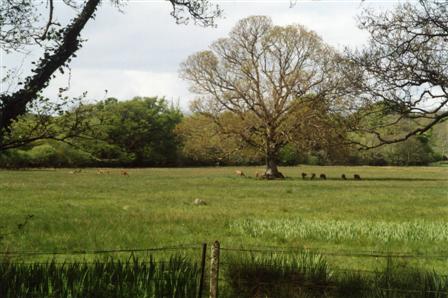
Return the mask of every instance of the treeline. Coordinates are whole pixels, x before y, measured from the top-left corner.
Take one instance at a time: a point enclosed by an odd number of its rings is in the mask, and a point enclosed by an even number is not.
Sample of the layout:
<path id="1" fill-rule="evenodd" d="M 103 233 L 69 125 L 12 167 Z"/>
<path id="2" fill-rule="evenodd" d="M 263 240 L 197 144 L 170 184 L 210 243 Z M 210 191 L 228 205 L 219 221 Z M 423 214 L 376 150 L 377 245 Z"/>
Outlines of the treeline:
<path id="1" fill-rule="evenodd" d="M 9 168 L 32 167 L 98 167 L 115 166 L 119 167 L 174 166 L 256 165 L 264 164 L 264 155 L 245 143 L 234 134 L 229 134 L 205 115 L 200 114 L 184 115 L 179 108 L 167 102 L 164 98 L 150 97 L 136 97 L 128 101 L 119 101 L 113 98 L 82 107 L 88 116 L 82 133 L 63 142 L 50 139 L 36 141 L 21 147 L 0 152 L 0 166 Z M 307 113 L 306 123 L 297 125 L 297 137 L 286 144 L 280 151 L 279 165 L 311 164 L 316 165 L 347 164 L 352 165 L 426 165 L 432 162 L 446 160 L 448 153 L 448 141 L 446 137 L 448 121 L 436 126 L 426 134 L 411 138 L 406 141 L 369 150 L 359 150 L 340 138 L 347 133 L 339 120 L 319 110 L 313 110 L 309 107 L 301 110 Z M 13 126 L 13 135 L 22 135 L 40 119 L 35 115 L 29 114 Z M 238 120 L 229 114 L 226 129 L 238 128 Z M 407 130 L 414 124 L 410 122 L 404 127 L 394 127 L 394 130 Z M 359 139 L 367 137 L 360 133 L 355 137 Z M 390 131 L 391 135 L 398 131 Z"/>

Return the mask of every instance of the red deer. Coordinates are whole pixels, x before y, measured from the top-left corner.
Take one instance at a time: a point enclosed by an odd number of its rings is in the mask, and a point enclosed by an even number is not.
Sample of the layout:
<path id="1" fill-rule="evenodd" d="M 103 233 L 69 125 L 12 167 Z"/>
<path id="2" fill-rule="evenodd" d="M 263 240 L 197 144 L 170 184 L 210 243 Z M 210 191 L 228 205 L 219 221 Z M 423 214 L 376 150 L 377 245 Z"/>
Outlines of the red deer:
<path id="1" fill-rule="evenodd" d="M 319 177 L 321 178 L 319 179 L 326 180 L 326 175 L 322 173 L 322 175 L 321 173 Z"/>
<path id="2" fill-rule="evenodd" d="M 129 176 L 129 174 L 126 170 L 122 170 L 121 173 L 121 175 L 125 176 Z"/>
<path id="3" fill-rule="evenodd" d="M 343 180 L 347 180 L 346 175 L 344 174 L 342 174 L 341 177 Z"/>
<path id="4" fill-rule="evenodd" d="M 313 180 L 316 178 L 316 174 L 314 173 L 313 172 L 310 179 Z"/>
<path id="5" fill-rule="evenodd" d="M 241 176 L 245 176 L 244 172 L 240 171 L 241 170 L 236 170 L 235 173 L 236 175 Z"/>
<path id="6" fill-rule="evenodd" d="M 361 180 L 361 179 L 360 175 L 356 174 L 354 174 L 354 179 L 357 180 Z"/>
<path id="7" fill-rule="evenodd" d="M 307 175 L 306 173 L 301 173 L 302 179 L 305 180 Z"/>

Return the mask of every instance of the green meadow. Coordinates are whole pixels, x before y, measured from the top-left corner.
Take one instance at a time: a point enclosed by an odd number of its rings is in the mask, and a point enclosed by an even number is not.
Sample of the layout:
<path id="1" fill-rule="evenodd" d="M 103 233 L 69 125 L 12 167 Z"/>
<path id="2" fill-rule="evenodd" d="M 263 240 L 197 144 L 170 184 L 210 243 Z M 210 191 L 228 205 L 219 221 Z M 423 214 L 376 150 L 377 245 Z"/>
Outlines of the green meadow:
<path id="1" fill-rule="evenodd" d="M 223 248 L 288 248 L 293 247 L 330 252 L 385 252 L 433 256 L 448 255 L 448 167 L 336 167 L 300 166 L 280 168 L 287 178 L 283 180 L 269 181 L 255 179 L 255 171 L 263 171 L 262 167 L 168 168 L 128 169 L 129 176 L 122 175 L 120 169 L 105 169 L 103 174 L 95 169 L 84 169 L 78 174 L 71 169 L 0 170 L 0 251 L 55 251 L 142 248 L 220 241 Z M 350 258 L 334 256 L 331 260 L 339 265 L 371 268 L 377 259 Z M 438 270 L 446 270 L 447 258 L 422 258 L 414 261 Z M 301 172 L 321 174 L 326 173 L 327 180 L 301 180 Z M 195 199 L 202 199 L 207 205 L 199 206 L 192 204 Z M 235 170 L 242 170 L 247 177 L 235 176 Z M 354 173 L 361 175 L 362 181 L 353 180 Z M 33 215 L 24 226 L 20 225 L 28 215 Z M 344 173 L 349 180 L 339 178 Z"/>

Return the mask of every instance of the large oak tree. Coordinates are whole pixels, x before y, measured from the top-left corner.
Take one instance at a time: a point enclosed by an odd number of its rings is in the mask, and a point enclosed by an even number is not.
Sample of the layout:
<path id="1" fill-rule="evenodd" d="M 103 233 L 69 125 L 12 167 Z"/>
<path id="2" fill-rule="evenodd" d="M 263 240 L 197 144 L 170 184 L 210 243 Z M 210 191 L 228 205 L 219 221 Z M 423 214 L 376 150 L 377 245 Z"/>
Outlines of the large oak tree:
<path id="1" fill-rule="evenodd" d="M 334 70 L 335 62 L 338 58 L 334 51 L 328 46 L 314 33 L 299 25 L 282 26 L 274 26 L 269 18 L 264 16 L 254 16 L 240 20 L 226 38 L 219 39 L 210 46 L 210 50 L 199 52 L 189 57 L 181 66 L 181 77 L 191 82 L 191 90 L 200 96 L 193 105 L 193 109 L 211 118 L 224 134 L 233 134 L 243 142 L 257 149 L 265 156 L 267 178 L 278 178 L 283 176 L 277 169 L 279 150 L 288 143 L 299 127 L 300 121 L 293 121 L 292 115 L 297 115 L 296 111 L 302 107 L 301 103 L 308 103 L 316 101 L 329 103 L 338 97 L 333 91 L 340 82 L 336 79 Z M 228 125 L 228 112 L 234 116 L 235 125 Z"/>

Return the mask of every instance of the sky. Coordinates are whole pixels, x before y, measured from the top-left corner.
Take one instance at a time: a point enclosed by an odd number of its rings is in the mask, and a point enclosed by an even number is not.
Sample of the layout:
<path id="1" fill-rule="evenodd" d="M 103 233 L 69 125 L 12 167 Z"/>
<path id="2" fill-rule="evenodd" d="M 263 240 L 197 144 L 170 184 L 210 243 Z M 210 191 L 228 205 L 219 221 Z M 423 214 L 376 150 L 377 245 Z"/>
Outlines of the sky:
<path id="1" fill-rule="evenodd" d="M 96 18 L 88 23 L 82 34 L 83 38 L 87 40 L 71 64 L 70 80 L 67 75 L 58 75 L 44 91 L 44 95 L 53 98 L 60 87 L 65 87 L 70 83 L 69 96 L 78 96 L 87 90 L 87 100 L 91 102 L 111 97 L 121 100 L 131 99 L 135 96 L 159 96 L 178 104 L 183 111 L 188 111 L 189 103 L 196 96 L 188 91 L 188 83 L 179 78 L 178 72 L 180 63 L 196 52 L 208 49 L 209 45 L 217 39 L 226 36 L 239 19 L 253 15 L 265 15 L 271 17 L 275 25 L 300 24 L 316 32 L 326 42 L 341 51 L 345 47 L 360 47 L 367 41 L 368 35 L 357 27 L 356 17 L 366 8 L 391 9 L 398 1 L 358 0 L 298 0 L 292 8 L 289 1 L 276 0 L 214 1 L 224 10 L 224 17 L 217 20 L 217 28 L 204 28 L 191 23 L 187 25 L 178 25 L 170 15 L 171 7 L 167 1 L 159 0 L 129 0 L 120 10 L 105 1 L 98 11 Z M 39 57 L 39 52 L 33 52 L 24 58 L 19 56 L 2 54 L 0 63 L 7 68 L 16 67 L 23 64 L 25 69 L 29 63 Z M 60 3 L 56 10 L 62 20 L 68 20 L 74 13 Z M 4 91 L 7 87 L 1 86 Z"/>

